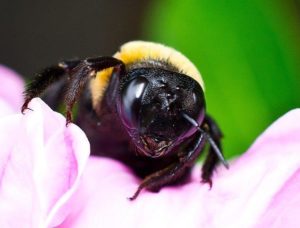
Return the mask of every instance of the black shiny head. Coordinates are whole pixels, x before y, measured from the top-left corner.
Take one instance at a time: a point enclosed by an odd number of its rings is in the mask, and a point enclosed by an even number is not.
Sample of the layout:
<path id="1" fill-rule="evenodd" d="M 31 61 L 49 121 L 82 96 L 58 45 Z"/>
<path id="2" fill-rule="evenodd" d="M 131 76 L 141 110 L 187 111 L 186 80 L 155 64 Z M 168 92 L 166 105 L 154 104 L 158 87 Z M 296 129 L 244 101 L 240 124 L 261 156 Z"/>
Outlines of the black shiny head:
<path id="1" fill-rule="evenodd" d="M 162 157 L 170 152 L 185 139 L 195 133 L 196 129 L 182 117 L 182 113 L 186 113 L 193 118 L 201 125 L 205 115 L 205 103 L 203 91 L 200 85 L 190 77 L 183 74 L 157 68 L 138 68 L 130 71 L 122 79 L 120 83 L 120 96 L 117 104 L 119 115 L 123 123 L 138 149 L 139 153 L 146 156 L 153 157 Z"/>

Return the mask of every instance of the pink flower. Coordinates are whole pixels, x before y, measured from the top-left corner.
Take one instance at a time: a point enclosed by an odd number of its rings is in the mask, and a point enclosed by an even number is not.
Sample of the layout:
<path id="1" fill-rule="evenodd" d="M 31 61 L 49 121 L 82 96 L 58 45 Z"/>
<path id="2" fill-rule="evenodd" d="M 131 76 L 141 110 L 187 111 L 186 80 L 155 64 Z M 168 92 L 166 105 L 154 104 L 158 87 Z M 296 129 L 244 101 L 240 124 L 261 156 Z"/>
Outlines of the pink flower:
<path id="1" fill-rule="evenodd" d="M 20 80 L 9 71 L 1 68 L 0 72 L 9 72 L 6 76 L 12 78 L 7 78 L 1 82 L 0 112 L 2 115 L 0 121 L 0 227 L 6 228 L 7 227 L 25 228 L 30 227 L 52 227 L 61 223 L 70 212 L 70 208 L 66 207 L 66 203 L 70 198 L 77 187 L 84 168 L 89 155 L 89 144 L 85 135 L 78 127 L 72 124 L 67 128 L 65 128 L 65 118 L 61 115 L 52 111 L 48 106 L 38 99 L 31 102 L 30 107 L 33 111 L 27 110 L 26 115 L 18 114 L 7 114 L 19 109 L 16 105 L 21 98 L 10 95 L 8 93 L 15 93 L 14 89 L 19 89 Z M 18 83 L 14 87 L 14 80 Z"/>
<path id="2" fill-rule="evenodd" d="M 0 227 L 129 227 L 256 227 L 300 227 L 300 197 L 298 193 L 300 188 L 300 109 L 293 110 L 279 119 L 262 134 L 245 154 L 232 162 L 229 170 L 219 167 L 214 177 L 214 184 L 212 189 L 200 183 L 200 166 L 195 167 L 192 182 L 179 187 L 165 187 L 158 194 L 145 191 L 133 202 L 127 199 L 136 189 L 140 181 L 131 173 L 130 169 L 117 161 L 104 158 L 88 157 L 88 143 L 84 134 L 73 124 L 66 128 L 63 116 L 54 112 L 39 99 L 35 99 L 29 105 L 34 111 L 27 110 L 26 115 L 17 114 L 13 115 L 3 114 L 0 121 Z M 13 109 L 15 103 L 7 99 L 7 95 L 0 94 L 0 115 L 5 108 Z M 6 91 L 14 92 L 13 88 Z"/>

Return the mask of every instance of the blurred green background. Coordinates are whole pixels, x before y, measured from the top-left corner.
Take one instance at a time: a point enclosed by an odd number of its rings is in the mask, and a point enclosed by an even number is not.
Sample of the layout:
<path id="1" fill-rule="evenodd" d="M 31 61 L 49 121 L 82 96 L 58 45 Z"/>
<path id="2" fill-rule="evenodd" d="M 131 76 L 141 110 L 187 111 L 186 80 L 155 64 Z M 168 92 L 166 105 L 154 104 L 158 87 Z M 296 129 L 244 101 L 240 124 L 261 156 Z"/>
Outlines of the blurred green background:
<path id="1" fill-rule="evenodd" d="M 244 152 L 261 132 L 276 119 L 293 108 L 300 107 L 300 29 L 299 6 L 296 1 L 230 0 L 188 0 L 184 1 L 178 0 L 156 1 L 149 11 L 145 25 L 145 36 L 149 39 L 173 46 L 191 59 L 199 69 L 204 79 L 206 86 L 206 92 L 207 110 L 218 122 L 225 136 L 224 141 L 224 150 L 227 158 Z"/>
<path id="2" fill-rule="evenodd" d="M 122 43 L 137 39 L 152 40 L 172 46 L 183 53 L 194 62 L 201 72 L 206 84 L 207 111 L 216 119 L 224 133 L 224 150 L 227 157 L 243 153 L 260 133 L 276 119 L 288 111 L 300 105 L 300 0 L 213 0 L 106 0 L 40 1 L 28 0 L 26 1 L 2 1 L 0 8 L 0 26 L 2 30 L 0 41 L 0 62 L 14 69 L 29 80 L 41 68 L 65 59 L 104 55 L 112 55 Z"/>

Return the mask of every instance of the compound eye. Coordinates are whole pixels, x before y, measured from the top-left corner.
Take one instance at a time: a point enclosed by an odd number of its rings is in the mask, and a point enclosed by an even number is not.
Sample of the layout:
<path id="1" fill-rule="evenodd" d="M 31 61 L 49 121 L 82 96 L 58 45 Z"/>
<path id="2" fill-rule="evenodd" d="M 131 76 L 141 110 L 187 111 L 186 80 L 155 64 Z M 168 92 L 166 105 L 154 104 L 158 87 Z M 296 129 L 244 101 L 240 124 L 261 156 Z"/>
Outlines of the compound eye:
<path id="1" fill-rule="evenodd" d="M 197 84 L 193 87 L 195 88 L 190 89 L 186 95 L 185 94 L 185 99 L 183 103 L 181 117 L 177 122 L 176 127 L 177 127 L 177 131 L 181 133 L 181 136 L 186 137 L 187 137 L 192 134 L 196 131 L 196 128 L 188 122 L 187 122 L 185 118 L 182 118 L 182 113 L 184 113 L 188 115 L 192 118 L 200 125 L 201 125 L 204 119 L 205 115 L 205 103 L 204 94 L 202 88 Z"/>
<path id="2" fill-rule="evenodd" d="M 121 102 L 119 111 L 121 115 L 120 115 L 125 125 L 130 128 L 136 128 L 138 124 L 139 116 L 141 108 L 143 95 L 144 95 L 145 89 L 148 84 L 148 80 L 146 78 L 142 77 L 138 77 L 126 83 L 123 87 L 121 91 Z"/>
<path id="3" fill-rule="evenodd" d="M 203 90 L 198 88 L 194 88 L 192 95 L 193 104 L 193 108 L 194 112 L 193 116 L 197 121 L 200 125 L 201 124 L 204 118 L 205 114 L 205 102 L 204 97 Z"/>

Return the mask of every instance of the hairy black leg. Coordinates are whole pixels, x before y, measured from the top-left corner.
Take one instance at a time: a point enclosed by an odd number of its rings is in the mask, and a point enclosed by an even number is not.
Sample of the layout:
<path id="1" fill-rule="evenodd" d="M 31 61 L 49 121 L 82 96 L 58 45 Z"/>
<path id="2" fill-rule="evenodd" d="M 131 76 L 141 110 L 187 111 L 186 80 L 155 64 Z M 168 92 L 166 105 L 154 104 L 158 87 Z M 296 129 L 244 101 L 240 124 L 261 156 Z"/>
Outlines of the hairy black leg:
<path id="1" fill-rule="evenodd" d="M 132 197 L 128 199 L 132 200 L 136 199 L 141 191 L 145 188 L 153 191 L 159 190 L 163 186 L 170 183 L 174 182 L 175 180 L 179 178 L 183 175 L 187 168 L 191 167 L 199 156 L 201 152 L 202 152 L 206 142 L 206 139 L 202 133 L 196 133 L 195 138 L 190 144 L 187 149 L 187 152 L 182 154 L 178 162 L 170 165 L 164 169 L 156 172 L 146 177 L 139 186 L 137 190 Z"/>
<path id="2" fill-rule="evenodd" d="M 29 102 L 35 97 L 40 96 L 45 90 L 49 85 L 62 79 L 62 77 L 78 64 L 80 61 L 76 60 L 74 61 L 68 61 L 62 62 L 56 65 L 48 67 L 37 73 L 32 81 L 27 87 L 27 88 L 24 93 L 25 96 L 24 103 L 21 109 L 23 113 L 28 107 Z"/>
<path id="3" fill-rule="evenodd" d="M 122 61 L 112 57 L 99 57 L 97 58 L 92 58 L 81 61 L 76 67 L 71 70 L 70 75 L 70 80 L 69 85 L 67 89 L 65 97 L 66 107 L 66 114 L 67 124 L 72 122 L 72 109 L 74 104 L 78 99 L 79 95 L 80 95 L 83 88 L 86 83 L 91 77 L 95 77 L 97 72 L 111 67 L 118 67 L 123 74 L 125 71 L 125 67 Z"/>
<path id="4" fill-rule="evenodd" d="M 212 185 L 212 181 L 211 179 L 214 171 L 219 160 L 219 159 L 212 146 L 210 146 L 207 157 L 206 158 L 204 164 L 202 168 L 202 175 L 201 175 L 203 184 L 204 183 L 209 183 L 211 189 Z M 221 139 L 223 135 L 220 129 L 216 123 L 211 117 L 207 116 L 206 116 L 204 121 L 203 128 L 209 128 L 205 130 L 207 130 L 214 141 L 216 145 L 222 153 L 221 143 Z"/>
<path id="5" fill-rule="evenodd" d="M 65 99 L 66 107 L 66 112 L 67 124 L 72 121 L 72 108 L 74 104 L 77 100 L 84 86 L 88 80 L 96 75 L 96 72 L 106 69 L 106 68 L 115 67 L 119 68 L 119 71 L 123 73 L 125 72 L 125 67 L 122 61 L 112 57 L 99 57 L 95 58 L 90 58 L 85 60 L 79 61 L 67 61 L 60 63 L 57 65 L 46 68 L 36 75 L 32 82 L 30 83 L 25 92 L 25 100 L 22 109 L 23 113 L 28 107 L 29 102 L 35 97 L 40 96 L 45 90 L 49 85 L 60 80 L 64 74 L 68 74 L 69 78 L 68 79 L 69 83 L 66 89 Z"/>

